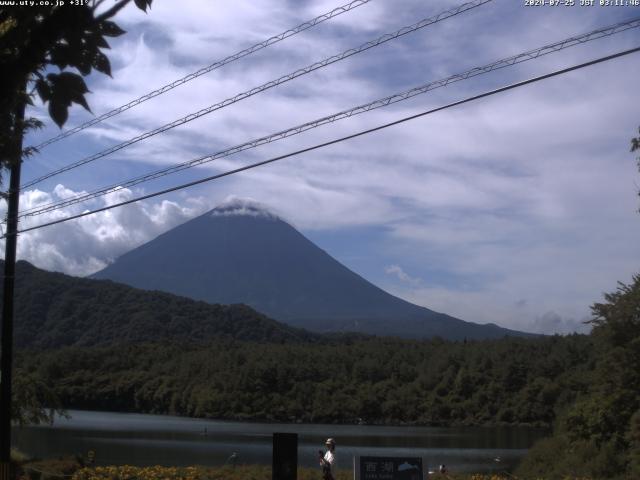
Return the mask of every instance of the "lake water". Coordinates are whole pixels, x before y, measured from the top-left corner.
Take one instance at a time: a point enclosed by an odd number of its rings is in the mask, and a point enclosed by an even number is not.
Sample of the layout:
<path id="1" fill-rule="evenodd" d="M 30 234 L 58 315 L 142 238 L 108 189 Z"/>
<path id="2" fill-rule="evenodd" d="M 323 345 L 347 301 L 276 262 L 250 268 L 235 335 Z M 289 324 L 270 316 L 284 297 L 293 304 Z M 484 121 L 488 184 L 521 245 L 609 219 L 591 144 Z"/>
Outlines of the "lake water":
<path id="1" fill-rule="evenodd" d="M 71 411 L 71 419 L 58 418 L 52 426 L 32 426 L 13 429 L 14 446 L 29 454 L 40 458 L 71 454 L 85 454 L 90 450 L 96 451 L 96 463 L 100 465 L 114 464 L 182 466 L 193 465 L 221 466 L 234 451 L 238 453 L 238 464 L 271 464 L 272 434 L 276 432 L 293 432 L 299 434 L 298 459 L 301 466 L 316 466 L 317 451 L 322 448 L 324 440 L 330 436 L 337 440 L 336 452 L 342 469 L 349 466 L 354 455 L 395 456 L 422 456 L 430 469 L 444 462 L 452 472 L 492 472 L 512 469 L 525 454 L 529 446 L 549 432 L 541 429 L 518 427 L 435 428 L 431 427 L 348 425 L 271 424 L 216 421 L 167 416 L 80 411 Z"/>

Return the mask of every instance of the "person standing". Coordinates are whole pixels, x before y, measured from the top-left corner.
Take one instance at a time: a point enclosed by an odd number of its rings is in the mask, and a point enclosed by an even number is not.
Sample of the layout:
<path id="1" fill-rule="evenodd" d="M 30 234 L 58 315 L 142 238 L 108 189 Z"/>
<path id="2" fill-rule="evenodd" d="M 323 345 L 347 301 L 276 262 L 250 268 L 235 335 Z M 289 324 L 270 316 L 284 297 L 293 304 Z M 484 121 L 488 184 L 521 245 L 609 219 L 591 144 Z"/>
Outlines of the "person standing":
<path id="1" fill-rule="evenodd" d="M 335 450 L 335 440 L 332 438 L 328 438 L 325 443 L 327 450 L 324 454 L 319 450 L 319 463 L 322 468 L 323 476 L 323 480 L 335 480 L 337 468 Z"/>

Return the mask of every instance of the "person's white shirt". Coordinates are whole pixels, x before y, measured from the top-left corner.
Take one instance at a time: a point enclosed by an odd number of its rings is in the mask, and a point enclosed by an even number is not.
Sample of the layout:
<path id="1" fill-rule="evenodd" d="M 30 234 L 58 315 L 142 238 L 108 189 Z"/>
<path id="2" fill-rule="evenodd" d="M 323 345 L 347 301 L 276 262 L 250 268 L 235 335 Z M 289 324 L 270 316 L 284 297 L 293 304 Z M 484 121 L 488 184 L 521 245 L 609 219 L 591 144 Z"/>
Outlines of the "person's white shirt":
<path id="1" fill-rule="evenodd" d="M 337 467 L 335 454 L 329 450 L 328 449 L 323 458 L 325 462 L 331 465 L 331 472 L 333 477 L 336 478 Z"/>

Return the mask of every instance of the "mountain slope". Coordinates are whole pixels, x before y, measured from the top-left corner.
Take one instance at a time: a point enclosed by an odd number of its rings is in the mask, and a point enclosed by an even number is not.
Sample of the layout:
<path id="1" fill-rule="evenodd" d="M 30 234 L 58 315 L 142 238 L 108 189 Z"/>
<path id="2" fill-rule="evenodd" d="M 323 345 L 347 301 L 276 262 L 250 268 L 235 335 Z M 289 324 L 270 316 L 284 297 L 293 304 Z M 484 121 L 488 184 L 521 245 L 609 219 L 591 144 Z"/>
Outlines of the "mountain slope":
<path id="1" fill-rule="evenodd" d="M 214 305 L 161 292 L 150 292 L 111 282 L 79 278 L 41 270 L 22 260 L 17 265 L 15 300 L 15 314 L 14 341 L 17 348 L 55 348 L 65 346 L 85 346 L 162 341 L 200 343 L 216 339 L 226 339 L 277 342 L 313 341 L 317 336 L 272 320 L 244 305 Z M 0 269 L 4 265 L 0 259 Z"/>
<path id="2" fill-rule="evenodd" d="M 318 331 L 358 331 L 367 333 L 413 337 L 441 336 L 448 339 L 494 338 L 510 335 L 525 335 L 492 324 L 480 325 L 464 321 L 414 305 L 391 295 L 367 281 L 338 262 L 281 219 L 256 204 L 236 201 L 224 205 L 171 230 L 144 245 L 127 253 L 92 277 L 112 280 L 148 290 L 161 290 L 213 303 L 244 303 L 271 317 L 290 324 Z"/>

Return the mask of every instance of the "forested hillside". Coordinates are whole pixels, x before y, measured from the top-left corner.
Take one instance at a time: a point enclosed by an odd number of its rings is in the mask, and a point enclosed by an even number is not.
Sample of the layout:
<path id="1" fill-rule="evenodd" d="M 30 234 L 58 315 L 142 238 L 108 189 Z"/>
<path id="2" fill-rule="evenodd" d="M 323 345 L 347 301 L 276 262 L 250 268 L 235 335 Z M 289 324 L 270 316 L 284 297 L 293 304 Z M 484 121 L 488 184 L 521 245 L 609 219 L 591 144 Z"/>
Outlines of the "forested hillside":
<path id="1" fill-rule="evenodd" d="M 53 388 L 65 407 L 174 414 L 224 419 L 320 422 L 416 423 L 431 425 L 524 424 L 547 425 L 587 387 L 584 378 L 594 365 L 593 346 L 588 336 L 576 336 L 455 343 L 440 341 L 417 342 L 386 339 L 368 339 L 330 342 L 325 344 L 277 344 L 238 342 L 217 342 L 207 346 L 155 344 L 85 348 L 71 348 L 42 352 L 23 352 L 17 362 L 23 370 L 39 377 Z"/>
<path id="2" fill-rule="evenodd" d="M 213 305 L 162 292 L 141 290 L 108 281 L 90 280 L 41 270 L 22 260 L 17 265 L 15 300 L 15 324 L 14 341 L 17 348 L 56 348 L 64 346 L 85 346 L 162 341 L 168 340 L 195 343 L 207 342 L 219 338 L 277 342 L 316 341 L 320 336 L 274 321 L 244 305 Z"/>

